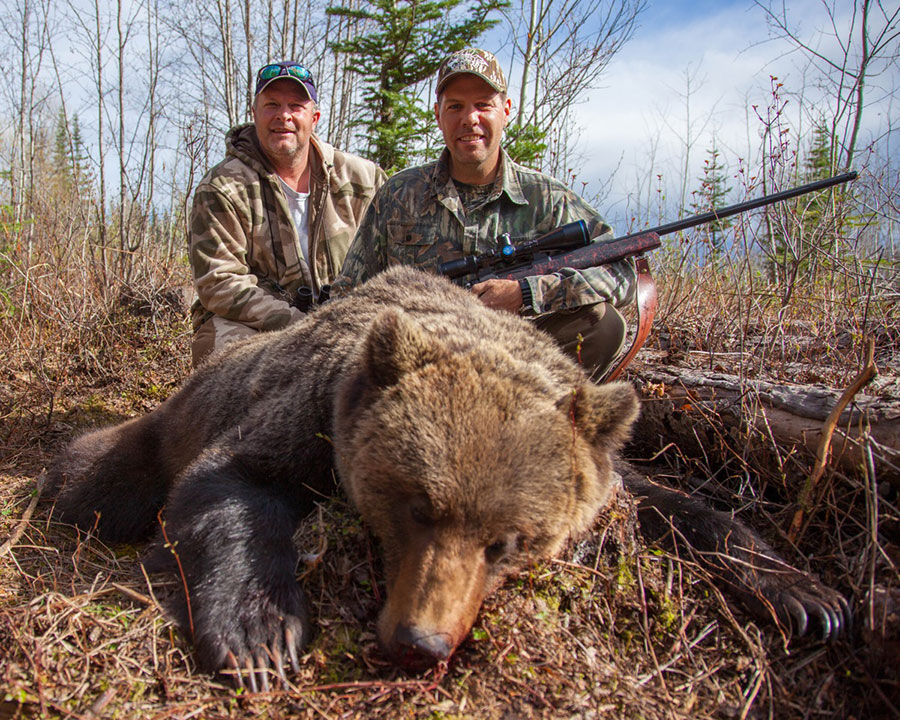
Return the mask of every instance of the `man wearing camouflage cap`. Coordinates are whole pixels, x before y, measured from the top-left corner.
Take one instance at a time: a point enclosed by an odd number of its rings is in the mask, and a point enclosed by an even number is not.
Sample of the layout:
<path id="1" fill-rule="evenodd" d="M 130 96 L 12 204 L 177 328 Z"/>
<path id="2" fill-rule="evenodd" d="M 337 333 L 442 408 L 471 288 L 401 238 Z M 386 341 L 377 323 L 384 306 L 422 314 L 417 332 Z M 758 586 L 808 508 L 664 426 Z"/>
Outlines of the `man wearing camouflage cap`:
<path id="1" fill-rule="evenodd" d="M 339 293 L 393 264 L 407 264 L 434 271 L 440 263 L 496 249 L 499 237 L 508 232 L 514 244 L 531 239 L 572 221 L 586 220 L 593 241 L 612 239 L 612 230 L 593 208 L 555 179 L 514 163 L 500 145 L 512 109 L 505 79 L 497 59 L 487 51 L 470 47 L 447 56 L 438 70 L 435 116 L 446 146 L 438 161 L 395 174 L 379 191 L 358 230 L 335 286 Z M 533 317 L 537 325 L 553 335 L 566 351 L 579 358 L 586 370 L 601 378 L 619 353 L 625 338 L 625 321 L 615 308 L 632 300 L 636 274 L 632 261 L 625 261 L 580 271 L 568 267 L 554 274 L 532 276 L 520 281 L 493 279 L 475 284 L 472 289 L 487 306 Z"/>
<path id="2" fill-rule="evenodd" d="M 358 225 L 386 174 L 372 162 L 340 151 L 319 139 L 314 132 L 320 116 L 312 73 L 295 61 L 269 63 L 258 71 L 252 110 L 253 122 L 232 128 L 226 136 L 226 159 L 208 172 L 195 191 L 188 243 L 196 297 L 192 307 L 193 330 L 192 357 L 194 366 L 232 341 L 286 326 L 304 316 L 291 302 L 301 285 L 310 288 L 315 295 L 337 275 Z"/>

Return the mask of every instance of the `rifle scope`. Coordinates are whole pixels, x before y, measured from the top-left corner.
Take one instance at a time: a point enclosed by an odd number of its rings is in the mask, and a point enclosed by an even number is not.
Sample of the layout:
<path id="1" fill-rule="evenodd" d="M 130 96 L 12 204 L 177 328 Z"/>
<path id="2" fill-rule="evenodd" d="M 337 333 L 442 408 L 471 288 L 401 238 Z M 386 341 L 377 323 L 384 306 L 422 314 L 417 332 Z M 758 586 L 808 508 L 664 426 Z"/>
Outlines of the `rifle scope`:
<path id="1" fill-rule="evenodd" d="M 478 255 L 471 255 L 439 264 L 438 273 L 452 279 L 475 273 L 487 266 L 498 264 L 512 265 L 523 258 L 530 260 L 535 253 L 571 250 L 590 245 L 591 241 L 586 222 L 581 219 L 559 227 L 548 233 L 516 245 L 511 243 L 508 234 L 500 236 L 501 246 L 497 249 Z"/>

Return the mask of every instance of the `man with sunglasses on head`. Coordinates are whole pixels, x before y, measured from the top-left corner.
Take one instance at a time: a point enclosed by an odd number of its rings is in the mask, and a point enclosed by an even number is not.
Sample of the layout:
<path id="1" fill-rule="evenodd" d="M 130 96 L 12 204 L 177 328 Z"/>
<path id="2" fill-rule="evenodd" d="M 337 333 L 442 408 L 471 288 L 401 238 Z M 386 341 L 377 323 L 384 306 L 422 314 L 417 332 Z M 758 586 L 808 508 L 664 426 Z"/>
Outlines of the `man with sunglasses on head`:
<path id="1" fill-rule="evenodd" d="M 612 239 L 612 231 L 595 210 L 556 179 L 514 163 L 500 145 L 512 109 L 505 79 L 497 58 L 485 50 L 469 48 L 448 55 L 438 70 L 434 113 L 446 146 L 438 161 L 395 174 L 379 191 L 361 223 L 332 293 L 341 293 L 393 264 L 405 264 L 434 271 L 439 264 L 477 253 L 496 250 L 501 235 L 508 234 L 514 244 L 529 240 L 570 222 L 584 220 L 594 241 Z M 583 270 L 565 268 L 555 273 L 516 280 L 490 279 L 476 284 L 471 288 L 487 306 L 532 317 L 537 325 L 549 333 L 596 378 L 604 376 L 620 352 L 625 338 L 625 321 L 616 309 L 633 300 L 636 276 L 634 262 L 628 260 Z"/>
<path id="2" fill-rule="evenodd" d="M 314 134 L 320 115 L 313 75 L 297 61 L 269 63 L 258 71 L 252 109 L 253 122 L 233 127 L 226 136 L 226 158 L 207 173 L 195 190 L 189 235 L 190 257 L 196 295 L 191 311 L 193 324 L 192 359 L 194 367 L 229 342 L 286 326 L 304 316 L 292 301 L 301 287 L 310 288 L 314 297 L 337 275 L 358 225 L 374 195 L 387 176 L 375 163 L 333 148 Z"/>

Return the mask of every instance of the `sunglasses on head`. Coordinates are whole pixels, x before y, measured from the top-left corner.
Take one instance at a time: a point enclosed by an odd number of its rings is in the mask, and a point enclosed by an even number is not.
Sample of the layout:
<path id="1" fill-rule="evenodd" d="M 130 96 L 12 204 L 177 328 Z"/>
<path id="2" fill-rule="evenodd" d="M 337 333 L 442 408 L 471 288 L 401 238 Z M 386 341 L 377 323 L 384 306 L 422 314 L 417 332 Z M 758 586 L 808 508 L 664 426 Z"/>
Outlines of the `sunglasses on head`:
<path id="1" fill-rule="evenodd" d="M 258 81 L 267 81 L 277 77 L 289 75 L 301 81 L 312 81 L 312 74 L 308 69 L 297 63 L 293 62 L 289 63 L 275 63 L 264 66 L 258 72 L 257 77 Z"/>

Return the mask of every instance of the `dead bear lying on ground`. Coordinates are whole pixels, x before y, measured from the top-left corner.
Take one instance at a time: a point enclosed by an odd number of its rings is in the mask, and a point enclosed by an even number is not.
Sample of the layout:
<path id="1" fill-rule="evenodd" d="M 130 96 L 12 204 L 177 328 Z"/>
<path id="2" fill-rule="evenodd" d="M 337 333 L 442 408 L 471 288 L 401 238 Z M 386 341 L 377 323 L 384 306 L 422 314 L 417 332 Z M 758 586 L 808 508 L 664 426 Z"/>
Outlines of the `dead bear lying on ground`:
<path id="1" fill-rule="evenodd" d="M 653 485 L 615 459 L 638 412 L 635 392 L 624 382 L 597 386 L 546 336 L 518 317 L 486 309 L 475 297 L 442 279 L 407 268 L 394 268 L 289 328 L 238 344 L 197 371 L 178 393 L 145 417 L 87 434 L 71 444 L 48 474 L 57 516 L 112 541 L 136 541 L 158 531 L 160 508 L 168 542 L 175 543 L 189 590 L 194 640 L 206 669 L 241 668 L 267 686 L 269 672 L 283 673 L 307 643 L 310 627 L 303 594 L 295 579 L 298 558 L 291 538 L 297 524 L 318 496 L 333 491 L 333 465 L 352 502 L 382 544 L 388 596 L 376 628 L 381 645 L 400 663 L 417 666 L 448 658 L 469 632 L 484 596 L 535 556 L 551 556 L 569 536 L 586 528 L 617 488 L 622 473 L 631 492 L 647 498 L 639 506 L 641 524 L 657 535 L 668 529 L 668 515 L 752 610 L 763 616 L 772 611 L 803 633 L 809 617 L 826 640 L 842 632 L 850 617 L 842 596 L 782 564 L 751 530 L 681 494 Z"/>

